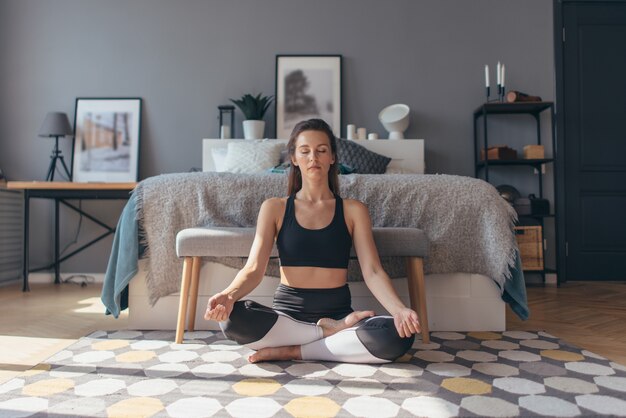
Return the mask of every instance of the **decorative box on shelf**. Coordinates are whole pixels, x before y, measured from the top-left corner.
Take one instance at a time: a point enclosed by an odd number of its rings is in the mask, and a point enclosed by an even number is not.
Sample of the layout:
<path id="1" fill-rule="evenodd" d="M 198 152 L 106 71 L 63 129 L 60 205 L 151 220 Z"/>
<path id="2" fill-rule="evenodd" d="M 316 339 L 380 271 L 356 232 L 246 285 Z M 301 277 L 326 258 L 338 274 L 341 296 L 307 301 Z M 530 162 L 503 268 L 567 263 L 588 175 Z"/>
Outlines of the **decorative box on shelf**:
<path id="1" fill-rule="evenodd" d="M 513 160 L 517 159 L 517 151 L 507 146 L 501 145 L 496 146 L 492 146 L 487 149 L 487 156 L 489 160 Z M 481 160 L 485 161 L 485 150 L 481 148 Z"/>
<path id="2" fill-rule="evenodd" d="M 520 252 L 523 270 L 543 270 L 544 266 L 543 254 L 542 231 L 542 227 L 538 225 L 536 226 L 516 226 L 515 229 L 516 238 Z"/>
<path id="3" fill-rule="evenodd" d="M 542 145 L 526 145 L 523 149 L 523 154 L 525 159 L 541 159 L 545 158 L 544 146 Z"/>

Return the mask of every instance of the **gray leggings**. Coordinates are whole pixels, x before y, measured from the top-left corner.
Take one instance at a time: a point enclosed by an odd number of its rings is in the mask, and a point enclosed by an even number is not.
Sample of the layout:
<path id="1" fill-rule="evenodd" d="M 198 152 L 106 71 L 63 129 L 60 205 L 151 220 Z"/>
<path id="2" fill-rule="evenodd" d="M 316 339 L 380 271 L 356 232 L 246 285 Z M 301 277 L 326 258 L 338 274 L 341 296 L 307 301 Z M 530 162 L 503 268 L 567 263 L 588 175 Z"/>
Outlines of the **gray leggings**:
<path id="1" fill-rule="evenodd" d="M 393 361 L 407 352 L 413 344 L 414 336 L 402 339 L 398 334 L 391 316 L 377 316 L 365 319 L 350 328 L 341 331 L 324 339 L 322 329 L 314 323 L 297 320 L 286 314 L 249 300 L 235 302 L 232 313 L 227 321 L 220 322 L 220 326 L 226 337 L 257 351 L 261 348 L 300 345 L 303 360 L 332 361 L 355 363 L 385 363 Z"/>

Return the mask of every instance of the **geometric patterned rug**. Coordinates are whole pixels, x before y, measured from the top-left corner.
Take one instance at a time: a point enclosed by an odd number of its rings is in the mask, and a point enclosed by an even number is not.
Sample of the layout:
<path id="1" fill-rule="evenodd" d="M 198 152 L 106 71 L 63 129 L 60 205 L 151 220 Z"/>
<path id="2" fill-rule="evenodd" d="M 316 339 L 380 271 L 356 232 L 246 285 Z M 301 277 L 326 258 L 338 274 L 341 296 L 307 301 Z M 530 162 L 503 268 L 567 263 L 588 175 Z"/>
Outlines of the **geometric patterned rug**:
<path id="1" fill-rule="evenodd" d="M 375 417 L 415 416 L 449 417 L 454 416 L 626 416 L 626 367 L 584 350 L 572 346 L 544 332 L 432 332 L 432 343 L 426 345 L 417 340 L 412 350 L 398 362 L 384 365 L 347 364 L 325 362 L 282 362 L 249 364 L 246 359 L 251 350 L 223 339 L 222 333 L 203 331 L 186 333 L 184 345 L 173 344 L 174 331 L 119 331 L 115 332 L 94 332 L 31 370 L 0 386 L 0 417 L 52 416 L 56 417 L 77 416 L 102 417 L 112 416 L 197 417 L 223 416 L 242 417 L 314 417 L 352 416 Z"/>

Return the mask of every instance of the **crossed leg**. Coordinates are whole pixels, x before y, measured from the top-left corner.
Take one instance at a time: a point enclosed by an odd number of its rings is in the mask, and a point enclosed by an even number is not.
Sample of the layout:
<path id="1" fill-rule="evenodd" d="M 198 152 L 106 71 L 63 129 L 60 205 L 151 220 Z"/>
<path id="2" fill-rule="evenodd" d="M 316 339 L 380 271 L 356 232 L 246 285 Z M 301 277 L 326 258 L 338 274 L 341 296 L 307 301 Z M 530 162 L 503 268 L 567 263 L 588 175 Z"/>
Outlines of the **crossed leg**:
<path id="1" fill-rule="evenodd" d="M 327 338 L 341 331 L 352 327 L 362 320 L 374 316 L 374 311 L 358 311 L 351 313 L 344 318 L 339 320 L 335 320 L 330 318 L 321 318 L 316 324 L 322 331 L 323 338 Z M 251 355 L 248 359 L 251 363 L 265 361 L 288 360 L 302 360 L 301 345 L 288 345 L 290 346 L 268 347 L 262 348 Z"/>
<path id="2" fill-rule="evenodd" d="M 414 337 L 400 338 L 393 323 L 393 318 L 384 316 L 373 316 L 373 311 L 364 311 L 354 312 L 340 320 L 325 318 L 320 319 L 317 324 L 299 321 L 283 313 L 271 309 L 252 301 L 237 301 L 228 320 L 219 323 L 226 337 L 257 351 L 248 358 L 250 362 L 281 360 L 313 360 L 370 363 L 382 363 L 392 361 L 403 354 L 411 347 Z"/>

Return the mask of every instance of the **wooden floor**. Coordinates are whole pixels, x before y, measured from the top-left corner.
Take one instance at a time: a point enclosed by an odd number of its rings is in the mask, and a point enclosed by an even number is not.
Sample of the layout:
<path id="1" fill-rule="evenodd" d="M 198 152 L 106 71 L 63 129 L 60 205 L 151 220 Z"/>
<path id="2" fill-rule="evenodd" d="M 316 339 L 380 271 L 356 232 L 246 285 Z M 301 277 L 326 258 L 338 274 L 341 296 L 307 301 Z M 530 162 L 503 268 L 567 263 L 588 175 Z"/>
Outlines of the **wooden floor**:
<path id="1" fill-rule="evenodd" d="M 544 330 L 570 343 L 601 355 L 626 366 L 626 282 L 569 282 L 558 287 L 527 287 L 528 300 L 531 316 L 527 321 L 521 321 L 507 308 L 507 329 L 516 330 Z"/>
<path id="2" fill-rule="evenodd" d="M 104 315 L 105 309 L 100 300 L 101 284 L 93 284 L 83 287 L 70 283 L 58 285 L 50 284 L 30 283 L 31 292 L 21 292 L 21 284 L 17 284 L 0 287 L 0 383 L 6 381 L 20 373 L 31 368 L 74 342 L 79 338 L 99 329 L 108 330 L 127 328 L 127 314 L 123 313 L 118 320 Z"/>
<path id="3" fill-rule="evenodd" d="M 23 293 L 19 284 L 0 287 L 0 384 L 43 361 L 47 358 L 71 344 L 77 339 L 96 330 L 126 329 L 128 320 L 125 312 L 118 320 L 103 314 L 104 308 L 100 301 L 100 285 L 93 284 L 83 288 L 74 284 L 31 284 L 31 292 Z M 610 283 L 572 282 L 559 287 L 531 287 L 527 289 L 532 318 L 522 323 L 511 311 L 507 311 L 507 330 L 544 330 L 573 344 L 582 347 L 620 363 L 626 365 L 626 283 Z"/>

